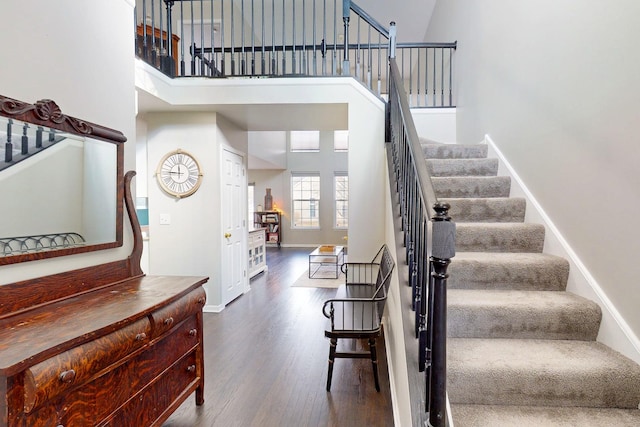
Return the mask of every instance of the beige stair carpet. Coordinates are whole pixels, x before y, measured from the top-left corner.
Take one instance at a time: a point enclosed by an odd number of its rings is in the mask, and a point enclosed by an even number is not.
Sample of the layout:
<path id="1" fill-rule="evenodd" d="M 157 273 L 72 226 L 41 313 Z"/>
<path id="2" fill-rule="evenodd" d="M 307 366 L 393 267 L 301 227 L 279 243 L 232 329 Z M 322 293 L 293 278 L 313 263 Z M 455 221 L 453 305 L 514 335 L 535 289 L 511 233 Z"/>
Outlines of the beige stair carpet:
<path id="1" fill-rule="evenodd" d="M 483 144 L 472 145 L 424 143 L 423 149 L 438 197 L 451 205 L 450 215 L 457 224 L 456 236 L 457 252 L 449 268 L 447 388 L 455 427 L 548 426 L 640 426 L 640 365 L 596 341 L 601 319 L 601 309 L 596 303 L 565 291 L 570 264 L 563 258 L 543 253 L 545 234 L 543 225 L 524 223 L 526 204 L 524 199 L 510 197 L 510 178 L 497 176 L 498 161 L 487 158 L 487 146 Z"/>

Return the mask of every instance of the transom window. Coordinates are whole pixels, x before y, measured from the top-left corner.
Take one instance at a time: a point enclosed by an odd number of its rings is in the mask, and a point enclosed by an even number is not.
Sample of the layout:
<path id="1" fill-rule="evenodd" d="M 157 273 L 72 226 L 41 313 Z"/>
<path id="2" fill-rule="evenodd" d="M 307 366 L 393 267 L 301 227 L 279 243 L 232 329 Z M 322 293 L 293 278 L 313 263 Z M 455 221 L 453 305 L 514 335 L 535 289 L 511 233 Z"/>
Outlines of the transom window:
<path id="1" fill-rule="evenodd" d="M 348 152 L 348 130 L 335 130 L 334 133 L 334 152 Z"/>
<path id="2" fill-rule="evenodd" d="M 320 198 L 320 176 L 317 174 L 294 174 L 291 178 L 292 206 L 292 228 L 320 228 L 319 216 Z"/>
<path id="3" fill-rule="evenodd" d="M 290 152 L 319 152 L 320 146 L 320 131 L 290 131 Z"/>

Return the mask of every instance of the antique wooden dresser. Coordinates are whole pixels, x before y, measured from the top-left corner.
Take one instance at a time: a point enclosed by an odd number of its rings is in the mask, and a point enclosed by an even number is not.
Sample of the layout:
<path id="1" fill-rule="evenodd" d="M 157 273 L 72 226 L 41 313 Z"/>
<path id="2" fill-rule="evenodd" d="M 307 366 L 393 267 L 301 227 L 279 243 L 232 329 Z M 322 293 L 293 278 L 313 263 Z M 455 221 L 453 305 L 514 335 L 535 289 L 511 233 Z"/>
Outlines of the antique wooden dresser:
<path id="1" fill-rule="evenodd" d="M 206 297 L 203 285 L 208 278 L 202 277 L 145 276 L 140 268 L 142 239 L 129 188 L 134 172 L 118 177 L 118 197 L 123 199 L 133 230 L 133 251 L 127 259 L 0 286 L 0 426 L 160 426 L 180 404 L 195 392 L 196 405 L 203 404 L 204 374 L 202 312 Z M 122 166 L 122 150 L 119 150 L 118 171 Z M 118 215 L 123 216 L 122 204 L 118 204 Z M 31 260 L 28 253 L 21 262 Z"/>

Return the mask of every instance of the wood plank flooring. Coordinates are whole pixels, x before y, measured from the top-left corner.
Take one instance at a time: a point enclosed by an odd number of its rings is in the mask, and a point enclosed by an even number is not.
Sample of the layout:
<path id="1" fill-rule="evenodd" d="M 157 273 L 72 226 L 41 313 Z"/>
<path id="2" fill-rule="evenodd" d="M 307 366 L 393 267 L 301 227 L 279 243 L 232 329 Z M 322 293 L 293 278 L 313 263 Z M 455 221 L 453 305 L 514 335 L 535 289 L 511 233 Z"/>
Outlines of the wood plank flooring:
<path id="1" fill-rule="evenodd" d="M 381 392 L 375 390 L 370 360 L 344 359 L 336 360 L 330 394 L 325 390 L 329 342 L 324 336 L 325 319 L 321 312 L 322 302 L 335 294 L 335 289 L 303 288 L 289 286 L 307 269 L 309 248 L 272 248 L 267 249 L 268 271 L 257 276 L 251 281 L 251 291 L 235 300 L 220 313 L 204 313 L 205 373 L 205 404 L 199 407 L 195 407 L 195 399 L 193 395 L 165 422 L 164 427 L 263 426 L 301 427 L 308 426 L 394 426 L 384 341 L 381 337 L 378 342 Z"/>

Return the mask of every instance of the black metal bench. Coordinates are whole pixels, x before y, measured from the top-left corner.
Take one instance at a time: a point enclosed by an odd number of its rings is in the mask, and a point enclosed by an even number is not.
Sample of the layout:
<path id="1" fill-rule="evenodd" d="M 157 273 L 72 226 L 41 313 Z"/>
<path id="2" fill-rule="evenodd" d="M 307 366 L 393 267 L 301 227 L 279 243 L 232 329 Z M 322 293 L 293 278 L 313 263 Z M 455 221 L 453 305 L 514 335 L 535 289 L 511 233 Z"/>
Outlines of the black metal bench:
<path id="1" fill-rule="evenodd" d="M 325 331 L 325 337 L 330 338 L 330 347 L 327 383 L 326 390 L 330 392 L 334 362 L 335 358 L 370 358 L 372 362 L 376 390 L 380 391 L 377 363 L 376 338 L 381 335 L 381 321 L 388 293 L 392 273 L 395 263 L 386 245 L 383 245 L 370 263 L 346 263 L 341 267 L 346 279 L 345 284 L 340 286 L 335 297 L 326 301 L 323 306 L 323 314 L 330 320 L 329 326 Z M 338 339 L 368 339 L 369 351 L 337 351 Z"/>

